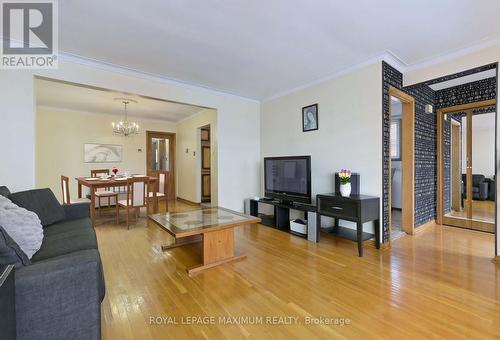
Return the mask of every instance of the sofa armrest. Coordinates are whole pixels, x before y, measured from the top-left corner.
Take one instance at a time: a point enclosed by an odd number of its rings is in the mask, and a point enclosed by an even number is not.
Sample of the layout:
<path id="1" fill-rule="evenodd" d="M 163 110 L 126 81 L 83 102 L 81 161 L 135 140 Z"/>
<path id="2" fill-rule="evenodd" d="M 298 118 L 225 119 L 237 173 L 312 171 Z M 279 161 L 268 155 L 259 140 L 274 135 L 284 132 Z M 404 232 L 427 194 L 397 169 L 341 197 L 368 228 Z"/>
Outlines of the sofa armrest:
<path id="1" fill-rule="evenodd" d="M 101 271 L 100 255 L 96 249 L 81 251 L 44 261 L 37 262 L 29 266 L 23 267 L 16 271 L 16 314 L 17 338 L 22 339 L 100 339 L 100 299 L 99 286 Z"/>
<path id="2" fill-rule="evenodd" d="M 479 186 L 479 190 L 480 200 L 485 200 L 488 198 L 489 192 L 489 183 L 487 182 L 481 182 Z"/>
<path id="3" fill-rule="evenodd" d="M 90 217 L 90 203 L 86 202 L 81 202 L 83 203 L 68 204 L 62 205 L 64 209 L 66 216 L 66 220 L 72 220 L 86 218 Z"/>

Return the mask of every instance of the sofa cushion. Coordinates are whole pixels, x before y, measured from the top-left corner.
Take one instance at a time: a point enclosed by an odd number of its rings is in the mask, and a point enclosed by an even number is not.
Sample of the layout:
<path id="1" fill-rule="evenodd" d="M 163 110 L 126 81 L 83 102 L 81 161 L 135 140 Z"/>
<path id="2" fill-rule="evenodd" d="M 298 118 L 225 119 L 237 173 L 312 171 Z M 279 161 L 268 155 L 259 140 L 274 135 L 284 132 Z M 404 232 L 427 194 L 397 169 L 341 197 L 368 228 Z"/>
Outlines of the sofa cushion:
<path id="1" fill-rule="evenodd" d="M 5 186 L 0 186 L 0 195 L 6 197 L 8 197 L 11 193 L 9 189 Z"/>
<path id="2" fill-rule="evenodd" d="M 4 229 L 1 225 L 0 227 L 0 266 L 4 266 L 9 264 L 13 264 L 17 268 L 24 266 L 32 264 L 26 255 Z"/>
<path id="3" fill-rule="evenodd" d="M 70 230 L 63 232 L 55 233 L 51 235 L 45 235 L 41 248 L 31 259 L 33 263 L 55 257 L 64 255 L 81 250 L 93 249 L 97 249 L 97 241 L 95 232 L 93 228 L 83 228 L 79 229 L 75 227 L 75 230 Z M 53 228 L 54 226 L 49 227 Z"/>
<path id="4" fill-rule="evenodd" d="M 14 193 L 9 195 L 8 197 L 14 204 L 36 213 L 40 219 L 44 227 L 56 223 L 65 219 L 66 218 L 65 211 L 50 189 L 46 188 L 47 189 L 38 189 Z"/>
<path id="5" fill-rule="evenodd" d="M 83 218 L 85 219 L 71 220 L 67 220 L 48 226 L 44 230 L 44 235 L 49 238 L 50 236 L 68 232 L 78 230 L 83 230 L 92 229 L 92 223 L 90 218 Z"/>

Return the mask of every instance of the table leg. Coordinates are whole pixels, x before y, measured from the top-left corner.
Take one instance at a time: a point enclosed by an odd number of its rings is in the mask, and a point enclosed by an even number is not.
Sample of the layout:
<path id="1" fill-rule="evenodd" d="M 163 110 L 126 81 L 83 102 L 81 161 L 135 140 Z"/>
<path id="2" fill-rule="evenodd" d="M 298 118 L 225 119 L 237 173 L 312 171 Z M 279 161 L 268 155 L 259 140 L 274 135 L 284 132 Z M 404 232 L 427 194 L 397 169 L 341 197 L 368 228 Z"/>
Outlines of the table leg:
<path id="1" fill-rule="evenodd" d="M 362 257 L 363 255 L 363 233 L 363 224 L 359 222 L 357 224 L 357 237 L 358 249 L 358 253 L 359 257 Z"/>
<path id="2" fill-rule="evenodd" d="M 321 216 L 318 210 L 316 213 L 316 242 L 319 242 L 320 238 L 321 220 Z"/>
<path id="3" fill-rule="evenodd" d="M 153 207 L 154 213 L 158 213 L 158 195 L 157 197 L 156 192 L 154 192 L 153 195 Z"/>
<path id="4" fill-rule="evenodd" d="M 90 211 L 90 215 L 92 223 L 95 227 L 95 189 L 91 187 L 91 194 Z"/>
<path id="5" fill-rule="evenodd" d="M 82 186 L 80 182 L 78 182 L 78 198 L 82 199 L 80 198 L 82 198 Z"/>
<path id="6" fill-rule="evenodd" d="M 376 249 L 380 249 L 380 219 L 378 219 L 374 221 L 375 237 L 375 239 Z"/>
<path id="7" fill-rule="evenodd" d="M 246 258 L 246 255 L 234 255 L 234 228 L 230 228 L 226 229 L 218 230 L 203 234 L 203 264 L 198 266 L 193 267 L 186 269 L 190 277 L 202 271 L 226 263 L 236 261 Z"/>

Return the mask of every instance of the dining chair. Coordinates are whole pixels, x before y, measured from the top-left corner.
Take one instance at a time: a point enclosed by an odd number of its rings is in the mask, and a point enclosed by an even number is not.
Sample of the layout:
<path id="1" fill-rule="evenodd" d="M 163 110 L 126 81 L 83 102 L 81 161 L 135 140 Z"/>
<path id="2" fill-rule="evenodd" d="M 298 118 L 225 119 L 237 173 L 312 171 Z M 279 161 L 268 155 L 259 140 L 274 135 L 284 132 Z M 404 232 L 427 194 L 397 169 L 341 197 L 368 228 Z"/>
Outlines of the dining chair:
<path id="1" fill-rule="evenodd" d="M 165 200 L 165 212 L 168 212 L 168 184 L 169 172 L 167 171 L 159 170 L 157 176 L 157 187 L 154 185 L 150 185 L 151 190 L 148 190 L 148 199 L 154 199 L 154 194 L 153 190 L 156 190 L 156 200 L 155 204 L 158 205 L 159 200 Z"/>
<path id="2" fill-rule="evenodd" d="M 86 198 L 72 199 L 70 198 L 69 181 L 69 177 L 62 175 L 61 176 L 61 184 L 62 194 L 63 204 L 69 204 L 86 202 L 90 202 L 90 200 Z"/>
<path id="3" fill-rule="evenodd" d="M 134 211 L 135 219 L 137 222 L 139 215 L 141 207 L 146 207 L 146 213 L 148 210 L 148 202 L 147 195 L 148 189 L 147 189 L 149 182 L 149 177 L 143 176 L 145 177 L 136 177 L 127 179 L 127 198 L 124 200 L 118 200 L 118 215 L 119 213 L 119 209 L 122 207 L 126 208 L 126 212 L 127 214 L 126 218 L 127 228 L 130 229 L 130 210 L 133 209 Z M 119 218 L 117 218 L 117 223 L 119 223 Z"/>
<path id="4" fill-rule="evenodd" d="M 114 197 L 114 202 L 113 202 L 116 206 L 118 199 L 118 195 L 119 194 L 114 191 L 110 190 L 110 188 L 97 188 L 95 192 L 95 195 L 97 199 L 96 202 L 97 202 L 98 214 L 100 214 L 100 210 L 102 206 L 101 201 L 102 203 L 101 199 L 107 199 L 107 206 L 108 210 L 111 206 L 112 200 Z M 109 177 L 109 169 L 93 169 L 95 170 L 91 170 L 91 177 L 96 178 L 96 177 L 100 177 L 104 175 L 108 175 Z"/>

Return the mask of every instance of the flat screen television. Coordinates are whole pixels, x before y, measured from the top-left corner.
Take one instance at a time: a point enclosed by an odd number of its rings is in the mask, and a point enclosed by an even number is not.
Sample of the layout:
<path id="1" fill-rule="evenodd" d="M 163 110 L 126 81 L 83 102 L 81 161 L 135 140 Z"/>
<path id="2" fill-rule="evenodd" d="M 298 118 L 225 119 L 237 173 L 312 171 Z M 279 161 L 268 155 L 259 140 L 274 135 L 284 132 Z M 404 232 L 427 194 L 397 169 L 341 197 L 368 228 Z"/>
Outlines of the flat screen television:
<path id="1" fill-rule="evenodd" d="M 290 157 L 268 157 L 264 158 L 265 189 L 265 196 L 271 198 L 278 199 L 284 202 L 291 203 L 289 202 L 311 203 L 311 156 L 292 156 Z"/>

